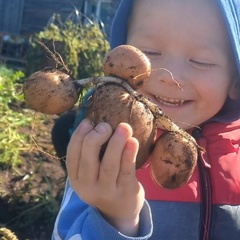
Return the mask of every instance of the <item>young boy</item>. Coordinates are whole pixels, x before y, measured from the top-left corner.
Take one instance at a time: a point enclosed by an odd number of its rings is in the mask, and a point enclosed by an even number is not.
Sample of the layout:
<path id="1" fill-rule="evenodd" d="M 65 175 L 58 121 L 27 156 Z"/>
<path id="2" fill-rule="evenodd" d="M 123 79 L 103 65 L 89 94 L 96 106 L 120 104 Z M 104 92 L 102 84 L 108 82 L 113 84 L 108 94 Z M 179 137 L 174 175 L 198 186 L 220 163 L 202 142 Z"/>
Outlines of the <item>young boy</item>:
<path id="1" fill-rule="evenodd" d="M 199 156 L 198 165 L 187 184 L 177 189 L 169 190 L 157 186 L 151 178 L 149 165 L 135 172 L 135 158 L 138 148 L 138 142 L 132 135 L 131 127 L 122 122 L 113 134 L 108 123 L 101 123 L 94 128 L 88 120 L 84 119 L 72 135 L 67 152 L 67 167 L 69 176 L 62 205 L 55 224 L 53 239 L 94 239 L 115 240 L 119 239 L 190 240 L 208 239 L 215 240 L 240 240 L 240 99 L 240 0 L 122 0 L 113 25 L 111 44 L 112 48 L 121 44 L 133 45 L 144 51 L 151 61 L 152 68 L 164 68 L 169 70 L 182 88 L 177 87 L 169 74 L 164 71 L 153 71 L 146 85 L 138 90 L 144 94 L 179 125 L 191 133 L 206 151 L 203 156 Z M 101 145 L 109 140 L 107 149 L 101 163 L 98 158 Z"/>

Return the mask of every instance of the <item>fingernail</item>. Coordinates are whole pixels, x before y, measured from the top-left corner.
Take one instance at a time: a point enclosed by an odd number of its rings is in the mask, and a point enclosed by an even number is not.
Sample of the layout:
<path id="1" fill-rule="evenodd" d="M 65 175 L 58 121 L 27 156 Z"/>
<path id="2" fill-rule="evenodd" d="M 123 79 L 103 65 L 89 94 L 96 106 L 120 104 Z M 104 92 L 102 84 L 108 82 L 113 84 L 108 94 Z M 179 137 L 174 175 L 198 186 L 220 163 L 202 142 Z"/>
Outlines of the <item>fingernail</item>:
<path id="1" fill-rule="evenodd" d="M 102 123 L 99 123 L 95 128 L 95 129 L 98 133 L 103 134 L 107 133 L 108 129 L 107 130 L 106 124 Z"/>
<path id="2" fill-rule="evenodd" d="M 127 135 L 128 133 L 128 129 L 124 126 L 126 125 L 120 125 L 122 126 L 118 126 L 116 130 L 116 133 L 120 135 Z"/>
<path id="3" fill-rule="evenodd" d="M 92 128 L 93 130 L 93 128 L 90 123 L 89 120 L 85 119 L 83 120 L 82 120 L 75 130 L 77 132 L 81 133 L 85 133 L 91 130 Z"/>
<path id="4" fill-rule="evenodd" d="M 91 122 L 87 119 L 83 119 L 81 123 L 81 127 L 84 128 L 90 128 L 88 127 L 92 126 Z"/>

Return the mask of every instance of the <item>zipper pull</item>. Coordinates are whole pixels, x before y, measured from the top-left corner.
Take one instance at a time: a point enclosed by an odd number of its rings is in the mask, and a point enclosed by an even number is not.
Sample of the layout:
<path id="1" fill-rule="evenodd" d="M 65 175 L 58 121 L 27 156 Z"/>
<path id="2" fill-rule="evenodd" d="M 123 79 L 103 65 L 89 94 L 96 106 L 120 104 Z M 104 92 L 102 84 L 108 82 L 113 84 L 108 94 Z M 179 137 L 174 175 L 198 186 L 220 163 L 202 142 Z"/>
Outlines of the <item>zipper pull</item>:
<path id="1" fill-rule="evenodd" d="M 207 148 L 207 141 L 203 136 L 202 130 L 199 128 L 197 128 L 193 130 L 192 134 L 193 136 L 196 140 L 200 147 L 201 147 L 206 150 L 204 151 L 200 151 L 199 153 L 200 157 L 199 158 L 202 164 L 205 168 L 211 168 L 211 165 L 208 157 Z"/>

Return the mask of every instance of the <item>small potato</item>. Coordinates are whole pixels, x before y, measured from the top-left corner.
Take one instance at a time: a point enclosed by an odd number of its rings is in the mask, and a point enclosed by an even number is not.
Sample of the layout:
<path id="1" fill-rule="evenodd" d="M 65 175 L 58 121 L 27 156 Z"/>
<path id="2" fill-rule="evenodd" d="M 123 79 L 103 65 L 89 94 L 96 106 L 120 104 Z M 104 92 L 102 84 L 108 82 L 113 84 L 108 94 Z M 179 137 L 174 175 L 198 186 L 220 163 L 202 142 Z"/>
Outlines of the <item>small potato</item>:
<path id="1" fill-rule="evenodd" d="M 192 141 L 183 137 L 179 134 L 175 132 L 166 132 L 158 139 L 151 156 L 151 169 L 153 178 L 160 186 L 171 189 L 180 187 L 184 185 L 190 178 L 197 164 L 197 160 L 198 152 L 196 145 L 194 145 Z"/>
<path id="2" fill-rule="evenodd" d="M 115 76 L 128 81 L 129 84 L 135 89 L 141 86 L 149 77 L 151 73 L 151 64 L 147 56 L 143 52 L 136 48 L 130 45 L 120 45 L 109 52 L 105 57 L 103 61 L 103 71 L 106 76 Z"/>
<path id="3" fill-rule="evenodd" d="M 32 74 L 24 83 L 23 87 L 23 91 L 26 103 L 32 109 L 45 114 L 58 114 L 63 112 L 67 110 L 73 106 L 77 102 L 79 95 L 79 91 L 78 87 L 74 83 L 74 82 L 69 75 L 59 70 L 55 69 L 44 69 L 39 71 Z"/>

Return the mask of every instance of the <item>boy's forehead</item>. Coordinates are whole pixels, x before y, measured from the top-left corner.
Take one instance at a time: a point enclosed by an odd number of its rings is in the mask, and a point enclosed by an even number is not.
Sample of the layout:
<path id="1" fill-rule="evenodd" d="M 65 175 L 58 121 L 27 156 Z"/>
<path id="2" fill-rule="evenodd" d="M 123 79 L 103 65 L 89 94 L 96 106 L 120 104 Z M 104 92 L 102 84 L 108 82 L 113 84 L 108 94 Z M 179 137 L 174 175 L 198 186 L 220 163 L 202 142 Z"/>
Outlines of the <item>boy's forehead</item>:
<path id="1" fill-rule="evenodd" d="M 180 17 L 190 17 L 194 18 L 196 12 L 198 16 L 200 16 L 207 11 L 212 13 L 212 15 L 221 15 L 216 1 L 214 0 L 136 0 L 132 2 L 134 6 L 133 9 L 132 16 L 136 15 L 139 16 L 140 14 L 140 20 L 144 20 L 145 17 L 150 18 L 154 15 L 149 15 L 148 13 L 161 13 L 165 12 L 167 14 L 171 17 L 175 14 L 179 14 L 184 13 L 188 15 L 183 15 Z"/>
<path id="2" fill-rule="evenodd" d="M 141 47 L 150 47 L 158 49 L 172 41 L 182 43 L 182 46 L 187 46 L 188 51 L 198 49 L 206 52 L 213 51 L 221 55 L 232 57 L 232 48 L 226 25 L 219 9 L 216 4 L 216 1 L 210 0 L 147 0 L 135 0 L 135 3 L 130 21 L 129 22 L 127 37 L 127 43 Z"/>
<path id="3" fill-rule="evenodd" d="M 175 28 L 181 27 L 185 29 L 197 28 L 199 32 L 203 30 L 209 29 L 209 33 L 219 31 L 220 34 L 224 36 L 227 35 L 227 30 L 222 16 L 220 10 L 217 5 L 216 1 L 210 0 L 146 0 L 135 0 L 128 27 L 128 34 L 132 28 L 141 30 L 145 28 L 146 24 L 149 28 L 149 25 L 160 27 L 159 28 L 163 34 L 165 30 L 167 31 L 170 27 Z"/>

